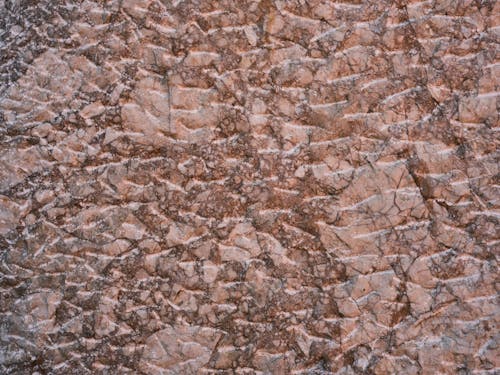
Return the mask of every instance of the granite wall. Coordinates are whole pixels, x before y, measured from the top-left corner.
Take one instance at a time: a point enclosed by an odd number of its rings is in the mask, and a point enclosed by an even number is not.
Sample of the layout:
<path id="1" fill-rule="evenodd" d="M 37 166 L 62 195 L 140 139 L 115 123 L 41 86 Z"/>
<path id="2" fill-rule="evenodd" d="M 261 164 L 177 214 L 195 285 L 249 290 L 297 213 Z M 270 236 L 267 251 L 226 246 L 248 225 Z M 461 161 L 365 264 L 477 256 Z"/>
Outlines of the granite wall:
<path id="1" fill-rule="evenodd" d="M 344 0 L 237 0 L 108 0 L 0 0 L 0 374 L 497 374 L 500 370 L 498 273 L 500 201 L 499 164 L 500 2 L 493 0 Z"/>

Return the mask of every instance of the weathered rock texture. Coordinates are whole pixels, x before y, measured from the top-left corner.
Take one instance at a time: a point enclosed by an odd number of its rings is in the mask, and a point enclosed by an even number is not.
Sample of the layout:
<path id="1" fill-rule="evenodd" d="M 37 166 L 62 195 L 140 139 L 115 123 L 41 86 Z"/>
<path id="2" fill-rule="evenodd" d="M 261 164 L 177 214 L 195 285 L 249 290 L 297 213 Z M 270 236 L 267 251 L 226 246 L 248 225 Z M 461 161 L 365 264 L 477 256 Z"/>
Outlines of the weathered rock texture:
<path id="1" fill-rule="evenodd" d="M 492 374 L 500 372 L 498 340 L 499 160 L 500 2 L 492 0 L 391 1 L 387 0 L 195 1 L 126 0 L 92 1 L 46 0 L 1 0 L 0 13 L 0 374 Z"/>

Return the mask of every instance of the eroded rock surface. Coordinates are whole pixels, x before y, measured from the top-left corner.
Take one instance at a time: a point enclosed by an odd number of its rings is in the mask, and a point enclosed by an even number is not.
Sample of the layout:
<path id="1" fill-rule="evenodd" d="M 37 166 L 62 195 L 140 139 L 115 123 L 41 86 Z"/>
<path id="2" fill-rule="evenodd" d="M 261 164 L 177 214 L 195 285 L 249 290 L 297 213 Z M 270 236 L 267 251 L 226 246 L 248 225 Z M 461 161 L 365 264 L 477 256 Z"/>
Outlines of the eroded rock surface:
<path id="1" fill-rule="evenodd" d="M 2 0 L 0 12 L 0 374 L 494 374 L 500 371 L 497 257 L 499 253 L 499 58 L 500 2 L 483 0 L 403 1 L 373 0 L 345 1 L 154 1 L 150 0 L 58 1 Z"/>

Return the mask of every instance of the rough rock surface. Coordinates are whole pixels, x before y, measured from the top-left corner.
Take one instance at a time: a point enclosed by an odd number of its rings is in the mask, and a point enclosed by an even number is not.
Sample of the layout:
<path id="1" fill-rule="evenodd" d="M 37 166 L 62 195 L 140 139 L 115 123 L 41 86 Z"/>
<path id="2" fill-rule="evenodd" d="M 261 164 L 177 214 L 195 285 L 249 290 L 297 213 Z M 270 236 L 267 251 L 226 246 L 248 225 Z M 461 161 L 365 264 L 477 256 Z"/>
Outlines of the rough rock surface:
<path id="1" fill-rule="evenodd" d="M 345 0 L 235 1 L 85 0 L 0 0 L 0 374 L 492 374 L 500 372 L 498 272 L 500 203 L 499 164 L 500 2 L 493 0 Z"/>

